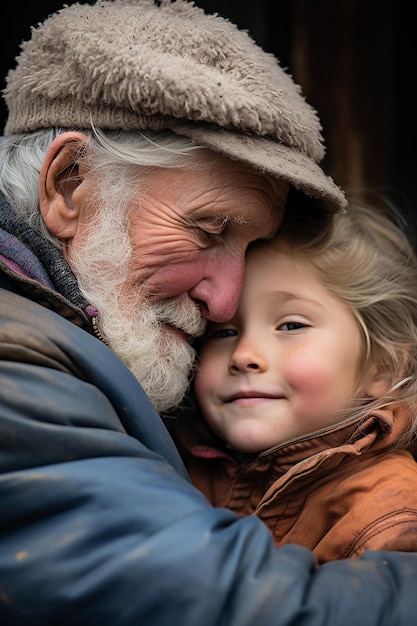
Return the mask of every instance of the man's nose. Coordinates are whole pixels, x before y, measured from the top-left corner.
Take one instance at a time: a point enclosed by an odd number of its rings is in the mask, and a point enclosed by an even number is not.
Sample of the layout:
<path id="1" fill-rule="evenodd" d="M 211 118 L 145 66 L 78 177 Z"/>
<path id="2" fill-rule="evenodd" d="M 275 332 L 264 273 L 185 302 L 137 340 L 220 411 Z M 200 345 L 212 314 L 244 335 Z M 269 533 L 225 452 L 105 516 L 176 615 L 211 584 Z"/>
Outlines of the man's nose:
<path id="1" fill-rule="evenodd" d="M 219 263 L 215 272 L 212 271 L 211 275 L 200 281 L 194 288 L 189 291 L 189 295 L 199 307 L 206 319 L 213 322 L 220 323 L 229 321 L 235 314 L 239 301 L 243 285 L 245 267 L 244 262 L 244 257 L 241 260 L 232 262 Z"/>

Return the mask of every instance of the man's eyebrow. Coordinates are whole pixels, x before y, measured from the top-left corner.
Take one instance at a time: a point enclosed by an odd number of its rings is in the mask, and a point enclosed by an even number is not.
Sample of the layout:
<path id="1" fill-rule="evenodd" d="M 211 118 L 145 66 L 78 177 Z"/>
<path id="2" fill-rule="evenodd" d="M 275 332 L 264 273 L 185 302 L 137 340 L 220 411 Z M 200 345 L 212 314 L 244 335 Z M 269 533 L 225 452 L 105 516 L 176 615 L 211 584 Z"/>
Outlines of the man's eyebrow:
<path id="1" fill-rule="evenodd" d="M 224 225 L 230 222 L 241 225 L 250 227 L 254 227 L 259 226 L 258 220 L 253 219 L 249 219 L 248 217 L 240 215 L 218 214 L 213 214 L 210 218 L 213 222 L 217 221 Z"/>
<path id="2" fill-rule="evenodd" d="M 247 216 L 239 215 L 217 214 L 213 214 L 210 219 L 213 222 L 218 222 L 224 227 L 228 223 L 238 224 L 239 226 L 243 226 L 249 228 L 261 228 L 262 224 L 255 218 L 248 218 Z M 259 239 L 263 240 L 268 240 L 273 238 L 279 230 L 280 226 L 279 226 L 269 234 Z"/>
<path id="3" fill-rule="evenodd" d="M 249 226 L 256 226 L 259 224 L 254 220 L 248 219 L 247 217 L 236 215 L 238 216 L 229 216 L 229 221 L 231 221 L 240 225 Z"/>

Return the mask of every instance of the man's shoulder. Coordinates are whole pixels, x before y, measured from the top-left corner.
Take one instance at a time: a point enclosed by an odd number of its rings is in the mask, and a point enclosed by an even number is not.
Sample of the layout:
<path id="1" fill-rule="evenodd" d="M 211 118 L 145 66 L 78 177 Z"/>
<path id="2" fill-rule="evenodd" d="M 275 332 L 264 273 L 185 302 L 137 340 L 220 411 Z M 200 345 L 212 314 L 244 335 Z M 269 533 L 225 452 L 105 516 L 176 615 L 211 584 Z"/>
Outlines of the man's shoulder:
<path id="1" fill-rule="evenodd" d="M 21 294 L 0 287 L 0 341 L 13 340 L 21 344 L 27 343 L 30 338 L 34 339 L 37 335 L 42 342 L 48 341 L 54 341 L 58 344 L 72 346 L 75 350 L 78 343 L 84 348 L 92 346 L 97 349 L 97 344 L 106 350 L 105 346 L 91 335 L 57 313 Z M 44 344 L 39 344 L 40 349 Z"/>
<path id="2" fill-rule="evenodd" d="M 67 372 L 92 385 L 104 395 L 113 407 L 119 418 L 125 431 L 150 449 L 164 457 L 182 474 L 187 475 L 177 451 L 161 419 L 141 386 L 131 372 L 107 346 L 96 338 L 51 310 L 18 294 L 0 288 L 0 366 L 2 361 L 18 362 L 30 365 L 39 365 Z"/>

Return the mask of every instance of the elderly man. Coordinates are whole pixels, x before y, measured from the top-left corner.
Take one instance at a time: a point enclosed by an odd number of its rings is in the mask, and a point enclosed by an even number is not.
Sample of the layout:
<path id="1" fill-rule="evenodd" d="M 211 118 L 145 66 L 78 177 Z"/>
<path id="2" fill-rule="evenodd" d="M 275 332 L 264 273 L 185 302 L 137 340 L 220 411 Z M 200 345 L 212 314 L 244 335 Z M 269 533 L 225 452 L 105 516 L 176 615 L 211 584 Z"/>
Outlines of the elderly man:
<path id="1" fill-rule="evenodd" d="M 5 94 L 9 115 L 0 150 L 0 408 L 2 508 L 0 566 L 0 619 L 6 625 L 138 625 L 229 626 L 303 624 L 411 624 L 416 612 L 417 555 L 372 554 L 357 562 L 330 563 L 317 570 L 311 552 L 296 545 L 276 550 L 264 525 L 254 517 L 239 519 L 228 510 L 212 508 L 190 482 L 176 450 L 158 414 L 178 405 L 186 393 L 195 358 L 190 342 L 203 332 L 205 320 L 224 321 L 234 314 L 242 286 L 245 252 L 252 240 L 270 237 L 279 227 L 285 210 L 297 211 L 297 202 L 308 202 L 317 215 L 344 209 L 344 195 L 318 166 L 323 154 L 319 119 L 275 59 L 258 48 L 248 35 L 218 16 L 207 16 L 189 1 L 104 0 L 92 6 L 77 4 L 63 9 L 33 30 L 8 78 Z"/>

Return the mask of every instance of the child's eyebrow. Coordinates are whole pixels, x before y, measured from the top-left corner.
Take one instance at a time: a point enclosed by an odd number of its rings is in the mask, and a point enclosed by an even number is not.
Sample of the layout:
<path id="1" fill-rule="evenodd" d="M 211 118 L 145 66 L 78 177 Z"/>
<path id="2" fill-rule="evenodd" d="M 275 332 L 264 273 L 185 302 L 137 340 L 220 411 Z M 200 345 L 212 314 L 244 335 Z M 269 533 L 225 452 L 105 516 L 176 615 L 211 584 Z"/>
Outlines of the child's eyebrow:
<path id="1" fill-rule="evenodd" d="M 295 293 L 286 291 L 276 290 L 271 290 L 270 294 L 271 300 L 279 300 L 280 302 L 291 303 L 293 302 L 296 303 L 310 304 L 320 308 L 325 309 L 322 303 L 317 299 L 313 299 L 308 297 L 303 294 Z"/>

